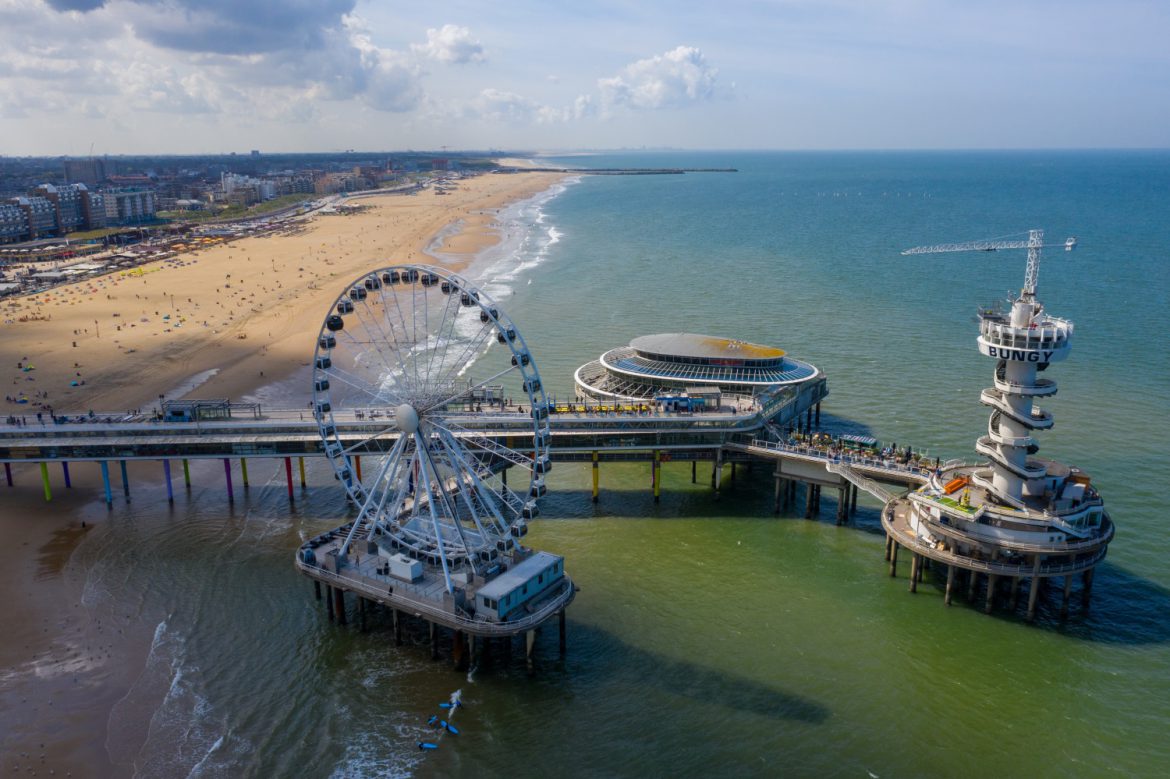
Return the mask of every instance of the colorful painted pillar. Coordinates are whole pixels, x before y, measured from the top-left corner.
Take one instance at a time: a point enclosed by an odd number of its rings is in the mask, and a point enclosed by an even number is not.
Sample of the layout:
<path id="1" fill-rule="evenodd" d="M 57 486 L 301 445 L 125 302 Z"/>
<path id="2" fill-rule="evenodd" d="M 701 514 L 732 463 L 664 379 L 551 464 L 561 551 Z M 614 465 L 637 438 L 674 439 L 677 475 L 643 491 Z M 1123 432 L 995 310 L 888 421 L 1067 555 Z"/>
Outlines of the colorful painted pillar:
<path id="1" fill-rule="evenodd" d="M 191 486 L 191 481 L 189 467 L 189 462 L 185 457 L 182 461 L 184 478 L 185 485 L 188 490 Z"/>
<path id="2" fill-rule="evenodd" d="M 228 498 L 230 502 L 234 502 L 234 496 L 230 464 L 230 458 L 223 458 L 224 465 Z"/>
<path id="3" fill-rule="evenodd" d="M 599 499 L 599 453 L 595 450 L 592 454 L 592 502 L 597 503 Z"/>
<path id="4" fill-rule="evenodd" d="M 112 507 L 112 493 L 109 473 L 108 462 L 103 461 L 100 463 L 105 499 L 108 507 Z"/>
<path id="5" fill-rule="evenodd" d="M 284 462 L 286 474 L 286 478 L 288 495 L 290 500 L 294 500 L 294 490 L 291 457 L 285 457 Z"/>
<path id="6" fill-rule="evenodd" d="M 47 462 L 42 461 L 40 464 L 42 478 L 45 498 L 46 502 L 51 501 L 51 492 L 49 479 Z"/>
<path id="7" fill-rule="evenodd" d="M 12 487 L 13 485 L 13 481 L 11 467 L 10 463 L 6 463 L 4 464 L 7 486 Z"/>
<path id="8" fill-rule="evenodd" d="M 302 489 L 306 489 L 307 485 L 304 461 L 304 457 L 302 456 L 298 458 L 300 484 Z"/>
<path id="9" fill-rule="evenodd" d="M 173 503 L 174 501 L 172 480 L 171 479 L 171 469 L 169 459 L 164 459 L 163 462 L 164 476 L 167 488 L 168 502 Z"/>
<path id="10" fill-rule="evenodd" d="M 130 497 L 130 490 L 129 486 L 127 464 L 125 460 L 120 460 L 120 465 L 121 475 L 125 498 L 129 503 Z"/>
<path id="11" fill-rule="evenodd" d="M 71 482 L 68 461 L 61 461 L 65 486 L 67 489 L 72 487 Z"/>
<path id="12" fill-rule="evenodd" d="M 241 457 L 240 464 L 241 462 L 242 477 L 243 485 L 245 488 L 249 487 L 249 481 L 247 467 L 247 463 L 246 458 Z"/>

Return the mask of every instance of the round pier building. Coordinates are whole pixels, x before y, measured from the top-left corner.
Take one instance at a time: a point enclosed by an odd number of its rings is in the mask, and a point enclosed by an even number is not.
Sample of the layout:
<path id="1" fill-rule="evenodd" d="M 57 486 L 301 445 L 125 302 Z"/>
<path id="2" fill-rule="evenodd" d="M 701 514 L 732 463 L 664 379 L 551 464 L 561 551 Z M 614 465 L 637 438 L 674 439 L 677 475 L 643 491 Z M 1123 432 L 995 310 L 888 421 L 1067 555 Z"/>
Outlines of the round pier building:
<path id="1" fill-rule="evenodd" d="M 752 397 L 786 387 L 793 387 L 824 378 L 815 366 L 788 356 L 784 350 L 728 338 L 688 333 L 664 333 L 637 337 L 627 346 L 612 349 L 577 370 L 574 377 L 578 396 L 601 401 L 657 401 L 680 405 L 718 405 L 718 398 L 723 394 Z"/>

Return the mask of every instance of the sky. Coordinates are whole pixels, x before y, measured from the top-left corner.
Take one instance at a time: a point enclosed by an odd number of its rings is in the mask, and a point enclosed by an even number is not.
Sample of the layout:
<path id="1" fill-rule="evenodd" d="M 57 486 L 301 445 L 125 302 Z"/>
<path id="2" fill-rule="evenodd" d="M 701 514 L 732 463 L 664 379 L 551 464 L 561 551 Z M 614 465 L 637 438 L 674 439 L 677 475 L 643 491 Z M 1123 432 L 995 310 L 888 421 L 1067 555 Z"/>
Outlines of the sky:
<path id="1" fill-rule="evenodd" d="M 863 149 L 1162 148 L 1170 145 L 1170 4 L 1162 0 L 677 0 L 589 0 L 571 3 L 521 0 L 399 2 L 395 0 L 0 0 L 0 156 L 380 150 L 497 149 L 554 150 L 666 147 L 697 149 Z"/>

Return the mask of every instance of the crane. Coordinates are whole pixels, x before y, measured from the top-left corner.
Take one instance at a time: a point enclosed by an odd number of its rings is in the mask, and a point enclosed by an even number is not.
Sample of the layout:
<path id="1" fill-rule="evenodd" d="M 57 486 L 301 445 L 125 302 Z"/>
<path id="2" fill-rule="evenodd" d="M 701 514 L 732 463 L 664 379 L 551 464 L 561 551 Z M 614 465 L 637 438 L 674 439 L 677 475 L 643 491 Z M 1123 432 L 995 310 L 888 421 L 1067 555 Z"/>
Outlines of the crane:
<path id="1" fill-rule="evenodd" d="M 1037 285 L 1041 248 L 1063 246 L 1066 251 L 1071 251 L 1078 245 L 1076 236 L 1067 238 L 1063 244 L 1043 244 L 1044 231 L 1040 229 L 1033 229 L 1028 232 L 1027 239 L 1006 240 L 996 239 L 958 243 L 931 245 L 912 248 L 903 251 L 901 255 L 910 255 L 968 251 L 995 251 L 1003 249 L 1028 249 L 1028 256 L 1023 295 L 1030 298 L 1034 297 Z"/>

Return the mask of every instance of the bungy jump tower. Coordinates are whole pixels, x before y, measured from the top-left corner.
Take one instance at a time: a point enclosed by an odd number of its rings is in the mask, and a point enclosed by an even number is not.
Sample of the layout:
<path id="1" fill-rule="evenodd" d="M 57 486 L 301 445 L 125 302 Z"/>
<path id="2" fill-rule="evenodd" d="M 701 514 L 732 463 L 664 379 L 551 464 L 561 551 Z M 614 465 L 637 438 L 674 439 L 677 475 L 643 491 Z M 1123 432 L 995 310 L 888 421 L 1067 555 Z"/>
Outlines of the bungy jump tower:
<path id="1" fill-rule="evenodd" d="M 945 603 L 950 604 L 958 573 L 966 571 L 968 600 L 975 601 L 982 574 L 986 579 L 985 611 L 990 612 L 1000 589 L 1008 589 L 1011 609 L 1017 606 L 1022 580 L 1029 580 L 1027 619 L 1035 619 L 1038 595 L 1048 578 L 1064 577 L 1060 616 L 1066 617 L 1074 575 L 1082 574 L 1082 605 L 1088 608 L 1094 568 L 1105 556 L 1115 529 L 1089 476 L 1078 468 L 1034 456 L 1039 449 L 1033 434 L 1053 427 L 1053 415 L 1034 405 L 1037 399 L 1054 396 L 1058 388 L 1053 380 L 1037 375 L 1070 355 L 1073 322 L 1048 315 L 1036 296 L 1040 251 L 1044 247 L 1042 230 L 1032 230 L 1026 240 L 937 245 L 908 250 L 906 254 L 1027 248 L 1028 260 L 1024 286 L 1007 313 L 989 309 L 980 311 L 979 351 L 996 361 L 992 386 L 983 390 L 979 400 L 991 410 L 986 434 L 978 439 L 974 448 L 988 463 L 942 467 L 922 487 L 886 504 L 882 515 L 892 576 L 895 572 L 899 546 L 911 551 L 911 590 L 916 589 L 928 560 L 947 565 Z M 1062 245 L 1069 251 L 1077 244 L 1072 237 Z"/>

